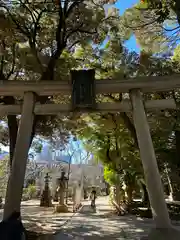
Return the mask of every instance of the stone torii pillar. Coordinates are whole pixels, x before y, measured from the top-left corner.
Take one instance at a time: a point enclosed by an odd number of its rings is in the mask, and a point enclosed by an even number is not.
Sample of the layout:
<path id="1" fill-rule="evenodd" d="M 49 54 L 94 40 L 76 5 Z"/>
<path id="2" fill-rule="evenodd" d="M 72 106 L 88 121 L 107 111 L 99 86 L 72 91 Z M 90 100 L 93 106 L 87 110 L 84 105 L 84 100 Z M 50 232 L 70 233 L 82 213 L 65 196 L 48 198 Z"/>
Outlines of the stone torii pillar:
<path id="1" fill-rule="evenodd" d="M 12 169 L 9 179 L 6 194 L 5 204 L 4 211 L 3 219 L 5 220 L 6 219 L 11 215 L 13 211 L 20 211 L 21 200 L 22 196 L 26 167 L 27 161 L 30 142 L 31 136 L 34 117 L 33 110 L 34 112 L 35 98 L 34 93 L 30 92 L 28 92 L 24 94 L 24 99 L 22 108 L 22 112 L 20 121 L 18 131 L 15 150 L 13 158 Z"/>
<path id="2" fill-rule="evenodd" d="M 157 228 L 162 228 L 164 229 L 171 228 L 171 223 L 169 217 L 163 189 L 160 175 L 157 163 L 154 149 L 150 133 L 149 125 L 147 119 L 141 94 L 140 90 L 134 90 L 136 89 L 130 91 L 130 95 L 132 103 L 133 111 L 133 118 L 137 136 L 139 146 L 140 150 L 140 154 L 143 166 L 145 178 L 151 206 L 153 217 Z"/>

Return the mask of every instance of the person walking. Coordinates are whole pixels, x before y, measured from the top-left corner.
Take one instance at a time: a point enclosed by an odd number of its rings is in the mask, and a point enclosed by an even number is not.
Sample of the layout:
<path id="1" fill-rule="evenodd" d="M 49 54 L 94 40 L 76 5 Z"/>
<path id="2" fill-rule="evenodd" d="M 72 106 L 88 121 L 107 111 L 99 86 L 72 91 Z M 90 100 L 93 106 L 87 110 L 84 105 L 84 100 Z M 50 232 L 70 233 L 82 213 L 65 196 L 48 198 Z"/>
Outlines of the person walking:
<path id="1" fill-rule="evenodd" d="M 96 197 L 97 199 L 97 194 L 95 189 L 93 188 L 91 192 L 90 198 L 91 200 L 91 207 L 94 208 L 96 207 L 95 203 Z"/>

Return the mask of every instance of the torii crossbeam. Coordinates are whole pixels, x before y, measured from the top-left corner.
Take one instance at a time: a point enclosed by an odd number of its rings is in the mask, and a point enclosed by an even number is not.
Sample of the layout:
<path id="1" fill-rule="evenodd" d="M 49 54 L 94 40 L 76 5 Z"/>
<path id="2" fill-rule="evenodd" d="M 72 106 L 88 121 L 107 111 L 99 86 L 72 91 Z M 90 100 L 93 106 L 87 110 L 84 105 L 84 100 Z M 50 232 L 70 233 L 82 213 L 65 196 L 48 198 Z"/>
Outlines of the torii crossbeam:
<path id="1" fill-rule="evenodd" d="M 140 89 L 144 93 L 151 93 L 161 91 L 169 91 L 176 88 L 180 88 L 180 75 L 171 75 L 173 76 L 149 77 L 140 77 L 127 80 L 120 79 L 118 80 L 108 79 L 110 80 L 100 79 L 95 81 L 95 90 L 96 94 L 125 93 L 129 92 L 132 89 Z M 0 96 L 23 96 L 25 92 L 33 92 L 39 95 L 45 95 L 43 96 L 52 95 L 70 95 L 72 90 L 72 86 L 69 81 L 12 81 L 8 81 L 0 80 Z"/>

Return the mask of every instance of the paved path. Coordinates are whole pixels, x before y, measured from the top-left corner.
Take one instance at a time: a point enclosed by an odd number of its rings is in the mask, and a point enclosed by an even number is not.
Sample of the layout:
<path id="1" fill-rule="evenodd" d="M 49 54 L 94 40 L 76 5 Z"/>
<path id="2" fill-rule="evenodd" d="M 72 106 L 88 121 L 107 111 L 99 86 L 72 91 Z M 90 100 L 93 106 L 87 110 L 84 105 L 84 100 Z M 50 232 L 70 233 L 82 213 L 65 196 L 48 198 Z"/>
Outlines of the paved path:
<path id="1" fill-rule="evenodd" d="M 108 198 L 100 198 L 97 202 L 97 211 L 93 212 L 90 207 L 88 201 L 84 206 L 81 212 L 75 215 L 72 219 L 67 225 L 62 228 L 61 232 L 55 235 L 54 240 L 101 240 L 101 239 L 105 240 L 114 239 L 121 240 L 126 239 L 137 240 L 141 237 L 147 235 L 149 229 L 153 226 L 151 220 L 147 220 L 145 221 L 141 219 L 138 220 L 135 216 L 125 216 L 121 217 L 110 214 L 111 210 L 108 203 Z"/>
<path id="2" fill-rule="evenodd" d="M 49 208 L 45 207 L 40 207 L 40 200 L 29 200 L 27 201 L 23 201 L 21 204 L 21 211 L 23 223 L 24 225 L 27 230 L 32 231 L 43 234 L 52 234 L 59 230 L 65 224 L 71 219 L 74 214 L 72 211 L 73 206 L 69 201 L 69 203 L 68 207 L 70 212 L 66 213 L 54 213 L 54 206 Z M 3 209 L 0 209 L 0 221 L 2 220 L 3 214 Z M 58 203 L 54 203 L 52 204 L 56 204 Z"/>

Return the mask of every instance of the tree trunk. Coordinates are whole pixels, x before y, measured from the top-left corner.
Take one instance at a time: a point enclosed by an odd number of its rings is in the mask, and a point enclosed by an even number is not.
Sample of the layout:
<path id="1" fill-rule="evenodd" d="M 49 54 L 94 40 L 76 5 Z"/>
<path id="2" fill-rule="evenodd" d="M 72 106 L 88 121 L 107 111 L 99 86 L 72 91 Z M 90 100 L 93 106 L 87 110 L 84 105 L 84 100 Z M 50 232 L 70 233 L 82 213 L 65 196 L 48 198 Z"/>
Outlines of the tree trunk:
<path id="1" fill-rule="evenodd" d="M 106 181 L 105 184 L 105 189 L 106 195 L 107 197 L 110 193 L 110 186 Z"/>
<path id="2" fill-rule="evenodd" d="M 10 146 L 9 144 L 10 160 L 10 170 L 12 166 L 13 156 L 16 144 L 17 135 L 18 129 L 18 125 L 17 121 L 16 116 L 10 115 L 7 116 L 8 122 L 9 136 Z"/>
<path id="3" fill-rule="evenodd" d="M 180 200 L 180 178 L 178 172 L 172 171 L 174 172 L 172 172 L 168 175 L 170 175 L 170 180 L 172 188 L 172 196 L 173 200 L 178 201 Z"/>
<path id="4" fill-rule="evenodd" d="M 59 194 L 59 199 L 60 197 L 59 203 L 60 205 L 64 205 L 64 201 L 65 189 L 60 189 Z"/>
<path id="5" fill-rule="evenodd" d="M 180 181 L 179 177 L 172 175 L 172 184 L 173 196 L 172 194 L 173 199 L 177 201 L 178 200 L 180 200 Z M 177 171 L 180 172 L 178 171 L 180 168 L 180 132 L 179 130 L 175 130 L 175 134 L 176 146 L 176 159 Z M 177 175 L 179 175 L 178 173 Z"/>
<path id="6" fill-rule="evenodd" d="M 131 204 L 133 201 L 133 193 L 134 187 L 130 185 L 127 185 L 126 187 L 126 191 L 128 204 Z"/>
<path id="7" fill-rule="evenodd" d="M 18 122 L 16 116 L 12 115 L 8 115 L 7 117 L 8 123 L 9 139 L 9 145 L 10 161 L 10 169 L 11 171 L 13 156 L 14 152 L 16 143 L 18 128 Z M 3 100 L 4 104 L 9 105 L 11 105 L 15 104 L 15 100 L 14 97 L 10 96 L 7 96 L 3 98 Z"/>
<path id="8" fill-rule="evenodd" d="M 127 200 L 129 205 L 130 204 L 131 204 L 133 200 L 133 194 L 132 194 L 135 187 L 135 181 L 136 181 L 134 176 L 127 171 L 124 171 L 124 182 L 126 194 Z"/>
<path id="9" fill-rule="evenodd" d="M 120 206 L 121 202 L 121 196 L 122 198 L 121 193 L 121 188 L 119 184 L 117 185 L 116 186 L 116 190 L 115 199 L 118 206 Z"/>
<path id="10" fill-rule="evenodd" d="M 173 196 L 174 194 L 173 187 L 173 183 L 172 185 L 171 179 L 169 175 L 167 167 L 165 165 L 165 171 L 168 183 L 169 196 L 170 200 L 174 200 Z"/>
<path id="11" fill-rule="evenodd" d="M 175 133 L 176 147 L 176 156 L 178 168 L 180 167 L 180 131 L 178 130 L 176 130 Z"/>
<path id="12" fill-rule="evenodd" d="M 67 176 L 68 179 L 67 179 L 67 185 L 66 185 L 66 204 L 68 204 L 68 187 L 69 187 L 69 176 L 70 176 L 70 170 L 71 170 L 71 158 L 68 165 L 68 176 Z M 71 157 L 72 158 L 72 157 Z"/>
<path id="13" fill-rule="evenodd" d="M 124 123 L 131 135 L 133 140 L 134 140 L 134 145 L 139 151 L 137 136 L 135 128 L 133 123 L 128 116 L 127 113 L 123 112 L 121 112 L 120 115 L 123 120 Z"/>

